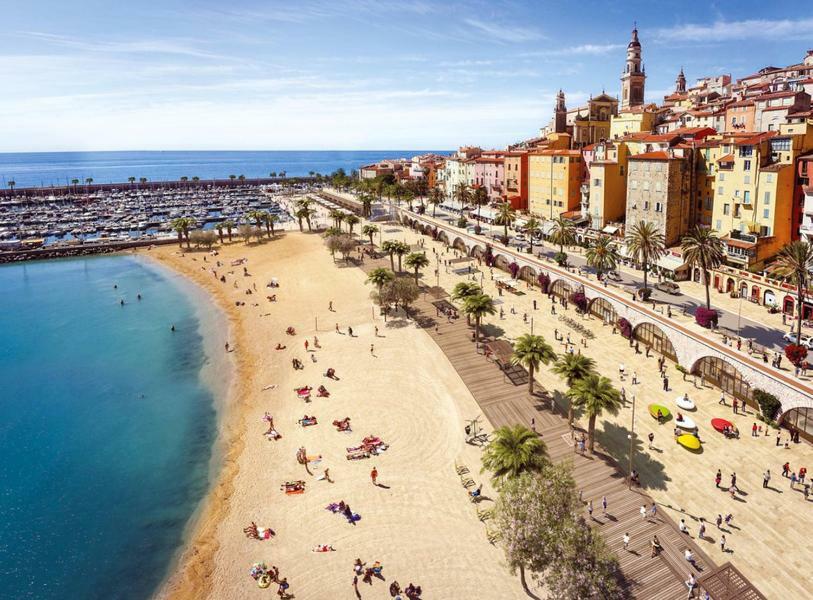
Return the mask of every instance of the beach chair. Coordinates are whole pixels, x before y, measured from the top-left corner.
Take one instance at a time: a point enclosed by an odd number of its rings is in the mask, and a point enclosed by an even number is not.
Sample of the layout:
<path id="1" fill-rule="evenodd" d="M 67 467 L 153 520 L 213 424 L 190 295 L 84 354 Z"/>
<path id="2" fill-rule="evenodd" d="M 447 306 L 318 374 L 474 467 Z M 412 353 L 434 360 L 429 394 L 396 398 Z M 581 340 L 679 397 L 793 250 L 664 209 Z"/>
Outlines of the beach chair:
<path id="1" fill-rule="evenodd" d="M 461 476 L 465 474 L 466 474 L 470 473 L 469 468 L 464 465 L 456 463 L 455 464 L 455 469 L 457 474 Z"/>
<path id="2" fill-rule="evenodd" d="M 357 450 L 348 451 L 346 458 L 348 460 L 355 460 L 366 459 L 370 457 L 370 453 L 364 450 L 360 450 L 356 449 Z"/>
<path id="3" fill-rule="evenodd" d="M 461 482 L 464 488 L 468 489 L 469 488 L 476 485 L 473 479 L 469 478 L 470 477 L 463 475 L 465 476 L 461 476 Z"/>
<path id="4" fill-rule="evenodd" d="M 486 535 L 489 542 L 493 545 L 497 542 L 503 538 L 502 533 L 497 530 L 493 530 L 486 528 Z"/>

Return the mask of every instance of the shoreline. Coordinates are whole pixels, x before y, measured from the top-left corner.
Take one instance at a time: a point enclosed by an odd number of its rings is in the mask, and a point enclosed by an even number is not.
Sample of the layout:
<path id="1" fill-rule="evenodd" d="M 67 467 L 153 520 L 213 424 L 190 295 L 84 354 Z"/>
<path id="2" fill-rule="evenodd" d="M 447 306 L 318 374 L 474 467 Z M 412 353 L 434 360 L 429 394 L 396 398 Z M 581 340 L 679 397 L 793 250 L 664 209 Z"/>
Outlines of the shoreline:
<path id="1" fill-rule="evenodd" d="M 239 470 L 238 459 L 243 450 L 242 423 L 245 415 L 241 408 L 241 382 L 246 380 L 246 373 L 241 371 L 240 361 L 230 352 L 228 358 L 222 361 L 215 358 L 222 347 L 214 338 L 219 330 L 233 345 L 241 346 L 244 335 L 240 321 L 233 313 L 234 309 L 217 287 L 204 285 L 203 278 L 196 278 L 193 273 L 183 268 L 184 263 L 174 261 L 168 256 L 158 256 L 148 250 L 130 253 L 174 278 L 190 297 L 199 322 L 205 350 L 205 363 L 200 376 L 213 393 L 213 404 L 217 413 L 217 435 L 214 441 L 209 464 L 210 486 L 184 528 L 181 544 L 168 566 L 165 578 L 152 597 L 157 600 L 202 598 L 208 595 L 206 581 L 213 571 L 214 558 L 219 546 L 215 533 L 226 512 L 227 502 L 234 490 L 233 482 Z M 228 382 L 218 381 L 218 376 L 224 371 L 228 372 Z"/>

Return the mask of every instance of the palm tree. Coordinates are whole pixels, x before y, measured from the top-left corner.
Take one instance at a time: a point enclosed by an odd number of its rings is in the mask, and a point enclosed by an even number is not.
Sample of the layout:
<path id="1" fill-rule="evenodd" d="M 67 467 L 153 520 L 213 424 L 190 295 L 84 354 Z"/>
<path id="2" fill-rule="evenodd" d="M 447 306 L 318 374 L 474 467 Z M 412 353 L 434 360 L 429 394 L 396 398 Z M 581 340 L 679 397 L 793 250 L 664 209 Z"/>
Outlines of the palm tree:
<path id="1" fill-rule="evenodd" d="M 333 221 L 335 226 L 340 227 L 341 223 L 344 219 L 345 215 L 341 210 L 337 209 L 333 209 L 329 212 L 329 216 Z"/>
<path id="2" fill-rule="evenodd" d="M 553 220 L 553 227 L 550 236 L 552 243 L 559 246 L 559 250 L 560 264 L 565 264 L 567 261 L 567 257 L 564 252 L 564 246 L 569 246 L 575 242 L 575 227 L 572 222 L 560 215 Z"/>
<path id="3" fill-rule="evenodd" d="M 436 215 L 436 210 L 437 206 L 443 202 L 444 196 L 443 191 L 438 186 L 434 186 L 430 192 L 428 200 L 433 207 L 433 214 L 432 212 L 433 219 Z"/>
<path id="4" fill-rule="evenodd" d="M 237 175 L 231 174 L 228 176 L 230 180 L 232 185 L 233 185 Z"/>
<path id="5" fill-rule="evenodd" d="M 492 472 L 492 481 L 498 487 L 504 482 L 518 477 L 525 473 L 539 473 L 548 462 L 547 449 L 540 436 L 523 425 L 507 425 L 495 430 L 492 438 L 482 455 L 482 471 L 488 470 Z"/>
<path id="6" fill-rule="evenodd" d="M 88 186 L 92 184 L 94 180 L 92 177 L 90 177 L 85 179 L 85 182 Z M 9 182 L 12 183 L 14 182 Z"/>
<path id="7" fill-rule="evenodd" d="M 479 293 L 464 299 L 462 310 L 466 315 L 474 318 L 475 324 L 475 343 L 479 342 L 479 336 L 481 319 L 485 316 L 496 314 L 496 309 L 493 300 L 487 295 L 483 293 Z"/>
<path id="8" fill-rule="evenodd" d="M 568 389 L 572 388 L 575 382 L 582 379 L 587 376 L 595 373 L 595 361 L 585 355 L 565 353 L 559 356 L 553 368 L 553 372 L 566 380 L 566 384 Z M 568 411 L 568 423 L 572 426 L 574 415 L 574 406 L 570 401 Z"/>
<path id="9" fill-rule="evenodd" d="M 515 365 L 520 365 L 526 368 L 529 374 L 529 393 L 534 394 L 534 372 L 539 368 L 540 364 L 549 364 L 552 360 L 556 360 L 557 356 L 553 349 L 545 340 L 543 336 L 530 334 L 524 334 L 517 339 L 511 359 L 511 363 Z"/>
<path id="10" fill-rule="evenodd" d="M 80 182 L 81 181 L 77 178 L 73 178 L 72 180 L 71 178 L 71 183 L 74 187 L 74 192 L 76 189 L 76 188 Z"/>
<path id="11" fill-rule="evenodd" d="M 516 211 L 509 202 L 503 202 L 497 210 L 497 216 L 494 222 L 499 225 L 503 225 L 504 229 L 503 243 L 508 244 L 508 226 L 514 223 L 516 219 Z"/>
<path id="12" fill-rule="evenodd" d="M 215 225 L 215 229 L 217 230 L 219 237 L 221 245 L 224 243 L 224 222 L 220 222 Z"/>
<path id="13" fill-rule="evenodd" d="M 533 248 L 534 238 L 535 234 L 540 231 L 540 221 L 534 217 L 530 217 L 526 223 L 525 228 L 526 234 L 527 232 L 530 248 L 530 253 L 533 254 Z"/>
<path id="14" fill-rule="evenodd" d="M 360 218 L 354 214 L 348 214 L 344 219 L 345 223 L 347 223 L 348 227 L 348 232 L 352 237 L 354 226 L 360 222 Z"/>
<path id="15" fill-rule="evenodd" d="M 373 238 L 375 234 L 379 233 L 379 228 L 372 224 L 367 224 L 362 227 L 362 234 L 368 236 L 370 241 L 370 245 L 373 246 Z"/>
<path id="16" fill-rule="evenodd" d="M 275 214 L 268 212 L 263 212 L 262 220 L 265 225 L 267 234 L 269 238 L 272 238 L 274 235 L 275 224 L 279 222 L 279 216 Z"/>
<path id="17" fill-rule="evenodd" d="M 588 447 L 592 454 L 594 447 L 594 439 L 596 418 L 606 411 L 612 415 L 617 415 L 622 404 L 619 391 L 614 388 L 609 378 L 594 373 L 574 382 L 567 394 L 572 403 L 583 408 L 588 416 Z"/>
<path id="18" fill-rule="evenodd" d="M 309 211 L 309 209 L 305 207 L 300 207 L 302 208 L 297 209 L 294 215 L 297 218 L 300 231 L 303 231 L 303 219 L 305 219 Z"/>
<path id="19" fill-rule="evenodd" d="M 380 267 L 372 270 L 368 275 L 366 282 L 376 285 L 380 293 L 381 290 L 385 284 L 395 280 L 395 274 L 391 271 Z"/>
<path id="20" fill-rule="evenodd" d="M 600 280 L 605 273 L 616 269 L 620 258 L 619 254 L 612 239 L 608 236 L 604 235 L 599 235 L 592 246 L 587 249 L 586 254 L 587 263 L 595 269 Z"/>
<path id="21" fill-rule="evenodd" d="M 269 174 L 269 178 L 273 178 L 272 179 L 277 177 L 277 173 L 275 171 L 271 171 Z"/>
<path id="22" fill-rule="evenodd" d="M 684 260 L 692 267 L 700 268 L 702 272 L 706 296 L 706 308 L 710 311 L 710 294 L 709 290 L 710 278 L 710 270 L 714 269 L 721 265 L 724 259 L 724 253 L 723 244 L 716 231 L 712 229 L 696 226 L 690 233 L 683 238 L 681 244 Z"/>
<path id="23" fill-rule="evenodd" d="M 483 186 L 479 186 L 481 187 L 476 188 L 472 195 L 471 202 L 477 206 L 477 215 L 478 227 L 481 222 L 481 207 L 486 204 L 488 204 L 489 200 L 487 190 Z"/>
<path id="24" fill-rule="evenodd" d="M 462 281 L 455 284 L 454 289 L 453 287 L 451 298 L 456 301 L 463 302 L 470 296 L 481 294 L 482 290 L 481 286 L 473 282 L 466 281 Z M 467 325 L 470 325 L 470 318 L 468 314 L 466 315 L 467 321 Z"/>
<path id="25" fill-rule="evenodd" d="M 233 231 L 236 227 L 236 223 L 231 220 L 227 220 L 221 225 L 226 229 L 228 238 L 230 243 L 232 240 L 232 235 Z"/>
<path id="26" fill-rule="evenodd" d="M 8 187 L 12 190 L 13 193 L 14 188 L 16 185 L 16 181 L 14 180 L 9 180 L 7 183 Z"/>
<path id="27" fill-rule="evenodd" d="M 197 176 L 193 176 L 192 178 L 192 182 L 196 184 L 200 181 L 200 177 Z"/>
<path id="28" fill-rule="evenodd" d="M 395 270 L 394 259 L 394 255 L 398 246 L 400 242 L 393 240 L 388 240 L 383 242 L 381 249 L 389 255 L 391 262 L 391 267 L 394 272 Z"/>
<path id="29" fill-rule="evenodd" d="M 128 182 L 133 186 L 136 180 L 136 177 L 132 176 L 131 176 L 129 177 L 128 178 Z"/>
<path id="30" fill-rule="evenodd" d="M 641 220 L 631 228 L 625 239 L 627 250 L 631 257 L 643 267 L 643 293 L 645 297 L 648 293 L 647 280 L 648 269 L 650 264 L 657 261 L 665 252 L 665 236 L 657 230 L 657 226 L 653 223 Z"/>
<path id="31" fill-rule="evenodd" d="M 398 240 L 395 250 L 395 254 L 398 258 L 398 271 L 401 272 L 402 270 L 402 260 L 403 256 L 410 252 L 410 246 L 406 243 Z"/>
<path id="32" fill-rule="evenodd" d="M 806 292 L 811 282 L 811 276 L 810 272 L 813 267 L 813 246 L 806 242 L 800 241 L 794 241 L 784 247 L 779 254 L 773 269 L 775 273 L 783 277 L 790 279 L 797 289 L 797 301 L 798 311 L 796 344 L 801 340 L 801 328 L 803 317 L 803 309 Z"/>
<path id="33" fill-rule="evenodd" d="M 238 177 L 238 179 L 242 185 L 244 183 L 246 179 L 245 175 L 241 174 Z"/>
<path id="34" fill-rule="evenodd" d="M 181 217 L 173 220 L 170 224 L 171 228 L 177 233 L 178 237 L 179 245 L 182 245 L 183 240 L 185 239 L 188 249 L 192 246 L 190 245 L 189 232 L 190 228 L 195 226 L 196 223 L 194 219 L 187 217 Z"/>
<path id="35" fill-rule="evenodd" d="M 141 177 L 139 180 L 140 184 L 146 184 L 148 180 L 146 177 Z"/>
<path id="36" fill-rule="evenodd" d="M 419 283 L 419 271 L 429 265 L 430 261 L 424 253 L 415 252 L 408 255 L 405 260 L 405 263 L 408 268 L 414 269 L 415 275 L 415 282 L 417 286 Z"/>
<path id="37" fill-rule="evenodd" d="M 188 177 L 186 176 L 181 176 L 180 179 L 181 182 L 184 183 L 188 182 Z"/>
<path id="38" fill-rule="evenodd" d="M 455 193 L 455 197 L 461 205 L 461 210 L 468 204 L 472 201 L 472 193 L 470 189 L 467 184 L 461 183 Z"/>

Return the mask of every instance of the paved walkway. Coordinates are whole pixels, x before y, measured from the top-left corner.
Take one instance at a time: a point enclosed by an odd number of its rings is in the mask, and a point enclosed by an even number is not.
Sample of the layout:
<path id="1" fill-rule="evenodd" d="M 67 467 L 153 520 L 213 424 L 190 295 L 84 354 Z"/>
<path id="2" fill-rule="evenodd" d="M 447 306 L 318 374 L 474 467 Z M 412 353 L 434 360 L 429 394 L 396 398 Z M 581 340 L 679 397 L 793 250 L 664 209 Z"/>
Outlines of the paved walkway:
<path id="1" fill-rule="evenodd" d="M 543 392 L 531 397 L 525 384 L 516 386 L 505 378 L 497 365 L 476 352 L 471 341 L 471 331 L 462 318 L 452 323 L 443 318 L 435 318 L 436 312 L 428 294 L 416 303 L 417 317 L 448 358 L 493 426 L 520 424 L 528 426 L 535 420 L 535 427 L 546 443 L 552 460 L 573 462 L 575 479 L 585 501 L 592 499 L 594 508 L 592 523 L 603 535 L 608 544 L 618 556 L 630 597 L 658 600 L 686 598 L 687 592 L 684 582 L 692 571 L 697 577 L 714 569 L 714 563 L 693 541 L 679 532 L 675 523 L 665 514 L 641 519 L 640 506 L 651 506 L 654 500 L 636 489 L 629 490 L 623 476 L 612 460 L 598 448 L 595 456 L 580 456 L 574 452 L 566 417 L 553 411 Z M 656 534 L 665 549 L 658 558 L 650 558 L 650 542 Z M 363 266 L 366 272 L 380 266 L 389 267 L 388 258 L 374 261 L 366 260 Z M 693 569 L 684 559 L 684 549 L 691 548 L 696 558 L 697 568 Z M 631 541 L 628 551 L 623 549 L 623 534 L 630 533 Z M 607 515 L 602 514 L 602 499 L 606 496 L 608 503 Z"/>

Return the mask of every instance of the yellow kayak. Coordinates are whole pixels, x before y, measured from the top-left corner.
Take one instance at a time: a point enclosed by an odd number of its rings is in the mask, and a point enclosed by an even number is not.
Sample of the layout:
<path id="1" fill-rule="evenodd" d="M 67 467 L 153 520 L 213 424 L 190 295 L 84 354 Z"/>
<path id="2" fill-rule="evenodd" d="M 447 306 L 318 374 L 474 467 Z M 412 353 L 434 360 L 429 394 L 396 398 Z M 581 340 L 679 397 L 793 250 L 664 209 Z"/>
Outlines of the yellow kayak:
<path id="1" fill-rule="evenodd" d="M 666 420 L 670 417 L 671 414 L 668 408 L 662 405 L 658 404 L 650 404 L 648 407 L 648 411 L 652 417 L 657 419 L 658 414 L 659 410 L 663 419 Z"/>
<path id="2" fill-rule="evenodd" d="M 267 574 L 263 574 L 258 580 L 258 587 L 264 589 L 268 588 L 271 584 L 271 577 Z"/>

